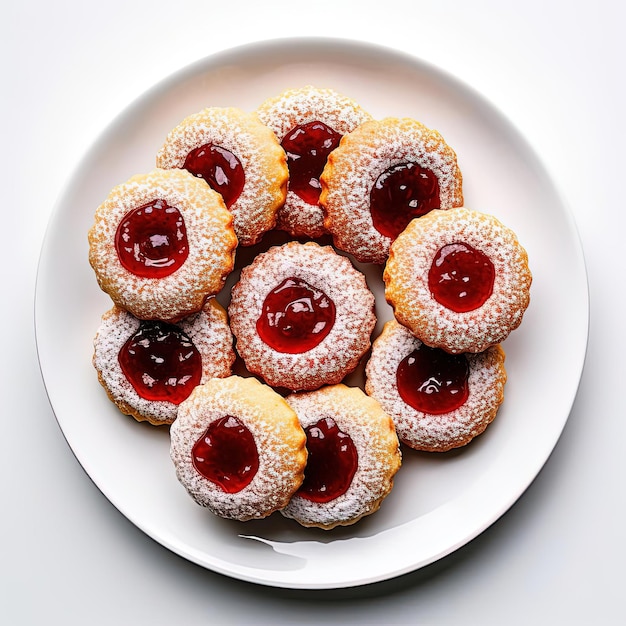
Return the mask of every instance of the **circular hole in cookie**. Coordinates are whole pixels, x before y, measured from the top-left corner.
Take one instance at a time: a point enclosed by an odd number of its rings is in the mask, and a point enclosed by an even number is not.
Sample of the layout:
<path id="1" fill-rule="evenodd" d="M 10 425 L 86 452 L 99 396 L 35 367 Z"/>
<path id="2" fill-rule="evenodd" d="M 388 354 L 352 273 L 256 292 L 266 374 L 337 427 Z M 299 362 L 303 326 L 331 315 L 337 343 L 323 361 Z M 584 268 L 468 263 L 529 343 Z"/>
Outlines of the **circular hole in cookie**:
<path id="1" fill-rule="evenodd" d="M 235 154 L 221 146 L 210 144 L 206 144 L 191 151 L 186 157 L 183 167 L 194 175 L 205 180 L 211 188 L 221 194 L 227 208 L 230 208 L 239 197 L 244 187 L 245 181 L 245 174 L 243 166 Z"/>
<path id="2" fill-rule="evenodd" d="M 192 449 L 192 459 L 195 469 L 205 478 L 218 485 L 227 493 L 237 493 L 246 487 L 253 479 L 259 469 L 259 459 L 257 447 L 252 434 L 245 424 L 235 416 L 227 415 L 210 423 L 201 438 L 197 440 Z"/>
<path id="3" fill-rule="evenodd" d="M 144 278 L 163 278 L 173 273 L 183 265 L 189 255 L 189 248 L 185 223 L 178 208 L 170 205 L 164 199 L 155 199 L 131 210 L 126 214 L 117 227 L 115 238 L 115 246 L 119 260 L 123 267 L 135 275 Z"/>
<path id="4" fill-rule="evenodd" d="M 265 298 L 261 315 L 256 323 L 257 331 L 262 340 L 268 345 L 279 352 L 295 354 L 305 352 L 320 344 L 334 326 L 336 313 L 334 303 L 323 291 L 296 277 L 288 277 L 272 290 Z"/>
<path id="5" fill-rule="evenodd" d="M 194 388 L 199 384 L 202 376 L 202 357 L 190 338 L 178 326 L 158 321 L 142 321 L 138 330 L 127 340 L 118 353 L 118 360 L 122 371 L 140 397 L 152 401 L 168 401 L 178 405 L 189 396 Z"/>

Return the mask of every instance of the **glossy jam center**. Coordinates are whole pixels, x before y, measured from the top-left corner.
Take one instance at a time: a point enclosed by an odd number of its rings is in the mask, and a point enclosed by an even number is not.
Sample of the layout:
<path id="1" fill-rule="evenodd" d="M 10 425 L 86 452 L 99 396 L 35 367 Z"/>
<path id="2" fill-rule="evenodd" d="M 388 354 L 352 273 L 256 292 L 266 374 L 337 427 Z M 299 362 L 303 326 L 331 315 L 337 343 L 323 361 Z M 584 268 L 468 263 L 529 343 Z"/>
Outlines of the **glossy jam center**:
<path id="1" fill-rule="evenodd" d="M 228 209 L 238 199 L 243 189 L 245 181 L 245 173 L 240 161 L 233 153 L 222 147 L 211 144 L 207 144 L 191 151 L 187 156 L 183 167 L 194 175 L 203 179 L 216 191 L 222 195 L 224 202 Z"/>
<path id="2" fill-rule="evenodd" d="M 342 135 L 338 133 L 320 121 L 315 121 L 297 126 L 287 133 L 281 144 L 287 155 L 287 162 L 290 176 L 288 188 L 309 204 L 316 205 L 319 199 L 320 189 L 319 178 L 324 168 L 329 153 L 337 147 L 341 139 Z"/>
<path id="3" fill-rule="evenodd" d="M 395 240 L 413 218 L 419 217 L 440 206 L 439 185 L 437 177 L 433 172 L 414 163 L 408 162 L 392 166 L 380 175 L 376 181 L 370 193 L 370 210 L 374 227 L 383 235 Z"/>
<path id="4" fill-rule="evenodd" d="M 402 360 L 397 371 L 397 385 L 400 396 L 406 403 L 419 411 L 436 415 L 450 412 L 463 405 L 467 399 L 469 391 L 468 386 L 469 367 L 466 357 L 462 355 L 451 355 L 440 349 L 422 345 Z"/>
<path id="5" fill-rule="evenodd" d="M 202 374 L 201 356 L 191 340 L 180 328 L 174 325 L 155 321 L 142 321 L 137 332 L 128 339 L 118 354 L 118 360 L 124 374 L 138 394 L 143 398 L 152 401 L 167 401 L 178 404 L 187 398 L 191 392 L 200 382 Z"/>
<path id="6" fill-rule="evenodd" d="M 194 445 L 192 449 L 192 460 L 195 468 L 204 477 L 218 485 L 227 493 L 235 493 L 240 491 L 250 483 L 258 471 L 259 465 L 258 451 L 252 434 L 246 426 L 236 417 L 228 415 L 210 423 L 204 434 Z"/>
<path id="7" fill-rule="evenodd" d="M 162 278 L 171 274 L 181 267 L 187 258 L 189 250 L 185 223 L 179 210 L 160 198 L 127 212 L 118 226 L 115 238 L 115 247 L 121 264 L 130 272 L 142 278 Z"/>
<path id="8" fill-rule="evenodd" d="M 305 281 L 294 277 L 286 279 L 269 293 L 264 301 L 261 315 L 256 323 L 257 332 L 265 343 L 279 352 L 292 354 L 305 352 L 315 347 L 328 335 L 335 321 L 335 307 L 333 301 L 322 291 L 312 286 Z"/>
<path id="9" fill-rule="evenodd" d="M 456 312 L 466 312 L 474 310 L 483 305 L 492 294 L 495 276 L 495 270 L 493 264 L 485 254 L 465 243 L 453 243 L 442 247 L 435 256 L 429 271 L 428 279 L 429 287 L 433 296 L 439 303 Z"/>
<path id="10" fill-rule="evenodd" d="M 349 435 L 341 431 L 332 418 L 323 418 L 313 425 L 306 428 L 308 457 L 303 484 L 298 491 L 298 495 L 313 502 L 322 503 L 328 502 L 345 493 L 349 488 L 358 466 L 358 455 L 354 444 Z"/>

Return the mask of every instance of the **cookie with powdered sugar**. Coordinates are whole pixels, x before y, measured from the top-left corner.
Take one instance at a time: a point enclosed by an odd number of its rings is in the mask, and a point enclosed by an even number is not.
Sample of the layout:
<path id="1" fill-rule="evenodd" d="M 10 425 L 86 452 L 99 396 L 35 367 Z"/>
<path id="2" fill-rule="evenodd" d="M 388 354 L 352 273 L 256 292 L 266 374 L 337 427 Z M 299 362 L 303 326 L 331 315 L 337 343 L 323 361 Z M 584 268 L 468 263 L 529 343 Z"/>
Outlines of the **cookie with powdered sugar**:
<path id="1" fill-rule="evenodd" d="M 257 116 L 234 107 L 210 107 L 188 116 L 169 132 L 163 145 L 157 153 L 156 164 L 162 168 L 183 168 L 202 179 L 223 196 L 225 204 L 233 216 L 235 233 L 241 246 L 249 246 L 259 241 L 264 233 L 274 228 L 278 209 L 284 204 L 288 177 L 285 153 L 273 132 L 259 120 Z"/>
<path id="2" fill-rule="evenodd" d="M 393 308 L 396 319 L 428 346 L 441 348 L 451 353 L 480 352 L 503 341 L 521 322 L 530 300 L 531 273 L 528 266 L 528 256 L 514 232 L 493 216 L 464 208 L 456 208 L 445 211 L 435 210 L 418 219 L 414 219 L 394 242 L 383 274 L 386 298 Z"/>
<path id="3" fill-rule="evenodd" d="M 305 435 L 293 410 L 280 395 L 256 379 L 233 376 L 227 378 L 213 379 L 195 389 L 189 398 L 180 405 L 178 417 L 170 429 L 170 454 L 179 481 L 196 502 L 222 517 L 243 521 L 263 518 L 284 507 L 301 484 L 307 456 Z"/>
<path id="4" fill-rule="evenodd" d="M 239 281 L 232 289 L 229 313 L 231 328 L 236 339 L 236 349 L 249 371 L 260 376 L 270 385 L 295 391 L 316 389 L 322 385 L 337 383 L 354 370 L 370 345 L 370 337 L 376 321 L 374 310 L 375 299 L 363 276 L 346 257 L 339 255 L 329 246 L 321 246 L 313 242 L 290 242 L 281 246 L 275 246 L 255 258 L 253 262 L 242 270 Z"/>
<path id="5" fill-rule="evenodd" d="M 115 304 L 141 319 L 156 319 L 174 321 L 201 310 L 206 298 L 219 292 L 233 267 L 237 241 L 232 224 L 233 218 L 226 208 L 220 195 L 186 171 L 156 169 L 146 174 L 137 175 L 112 189 L 105 200 L 96 210 L 93 225 L 88 233 L 90 261 L 101 289 L 109 295 Z"/>
<path id="6" fill-rule="evenodd" d="M 499 344 L 479 353 L 450 354 L 438 348 L 429 348 L 393 319 L 386 323 L 380 336 L 374 341 L 370 358 L 366 366 L 366 392 L 377 400 L 394 421 L 399 440 L 413 449 L 432 452 L 443 452 L 463 446 L 482 433 L 494 419 L 504 398 L 504 389 L 507 377 L 504 365 L 506 355 Z"/>
<path id="7" fill-rule="evenodd" d="M 97 372 L 99 380 L 109 397 L 124 414 L 130 415 L 139 421 L 147 421 L 154 425 L 170 424 L 176 419 L 179 404 L 189 396 L 195 386 L 215 377 L 230 376 L 235 358 L 232 336 L 225 311 L 212 297 L 200 312 L 184 318 L 175 324 L 140 320 L 123 310 L 115 306 L 104 314 L 94 340 L 93 364 Z"/>
<path id="8" fill-rule="evenodd" d="M 290 177 L 285 205 L 279 210 L 277 228 L 288 232 L 293 236 L 319 237 L 325 233 L 322 210 L 318 203 L 320 190 L 319 178 L 324 168 L 328 154 L 337 147 L 342 137 L 364 122 L 371 119 L 371 115 L 352 99 L 329 88 L 321 88 L 309 85 L 304 87 L 287 90 L 265 101 L 257 110 L 260 120 L 272 129 L 286 152 Z"/>
<path id="9" fill-rule="evenodd" d="M 390 245 L 411 220 L 421 216 L 436 208 L 447 209 L 463 205 L 462 178 L 456 154 L 439 133 L 410 118 L 388 118 L 366 122 L 344 137 L 338 148 L 331 153 L 320 179 L 321 187 L 320 203 L 325 213 L 325 227 L 331 232 L 336 247 L 354 255 L 359 261 L 383 264 L 387 259 Z"/>
<path id="10" fill-rule="evenodd" d="M 296 412 L 307 437 L 308 460 L 303 484 L 281 513 L 305 526 L 314 526 L 328 530 L 338 526 L 350 525 L 377 511 L 392 489 L 394 477 L 401 464 L 399 444 L 392 420 L 376 400 L 367 396 L 361 389 L 340 384 L 313 391 L 288 396 L 287 401 Z"/>

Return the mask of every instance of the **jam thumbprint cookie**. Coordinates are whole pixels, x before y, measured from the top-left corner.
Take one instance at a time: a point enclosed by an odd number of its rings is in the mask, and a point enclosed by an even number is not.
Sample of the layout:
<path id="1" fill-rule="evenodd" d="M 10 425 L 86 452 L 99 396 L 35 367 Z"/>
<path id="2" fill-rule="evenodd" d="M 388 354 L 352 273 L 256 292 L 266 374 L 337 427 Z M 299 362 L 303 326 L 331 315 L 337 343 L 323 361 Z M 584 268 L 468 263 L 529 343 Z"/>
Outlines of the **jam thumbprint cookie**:
<path id="1" fill-rule="evenodd" d="M 234 217 L 234 228 L 240 245 L 248 246 L 258 242 L 264 233 L 274 228 L 278 209 L 284 204 L 288 177 L 285 153 L 273 132 L 259 120 L 257 116 L 233 107 L 226 108 L 210 107 L 187 117 L 169 133 L 164 144 L 158 152 L 156 160 L 157 168 L 183 168 L 201 179 L 221 194 L 227 207 Z"/>
<path id="2" fill-rule="evenodd" d="M 396 319 L 428 346 L 441 348 L 451 353 L 480 352 L 503 341 L 520 323 L 530 300 L 531 275 L 527 254 L 514 233 L 493 216 L 463 208 L 458 208 L 446 211 L 433 211 L 421 218 L 413 220 L 392 245 L 390 255 L 383 274 L 386 298 L 393 308 Z"/>
<path id="3" fill-rule="evenodd" d="M 303 484 L 288 504 L 281 512 L 284 516 L 294 519 L 304 526 L 316 526 L 327 530 L 342 525 L 349 525 L 378 510 L 382 502 L 392 489 L 394 477 L 401 464 L 399 445 L 393 422 L 377 401 L 369 397 L 360 388 L 351 388 L 341 384 L 287 397 L 287 401 L 296 412 L 307 437 L 308 458 Z"/>
<path id="4" fill-rule="evenodd" d="M 242 270 L 239 281 L 233 288 L 229 310 L 231 328 L 236 339 L 236 349 L 250 372 L 260 375 L 268 384 L 294 391 L 315 389 L 325 384 L 337 383 L 354 370 L 360 359 L 370 346 L 370 337 L 376 321 L 374 310 L 374 296 L 368 288 L 364 276 L 354 268 L 347 258 L 338 254 L 329 246 L 321 246 L 313 242 L 290 242 L 281 246 L 276 246 L 257 256 L 251 264 Z"/>
<path id="5" fill-rule="evenodd" d="M 261 121 L 273 130 L 286 153 L 289 172 L 289 183 L 285 205 L 279 210 L 277 228 L 288 232 L 293 236 L 319 237 L 325 233 L 322 210 L 318 203 L 320 191 L 319 178 L 325 166 L 329 153 L 337 147 L 343 135 L 352 131 L 363 122 L 371 119 L 370 115 L 351 99 L 338 93 L 332 89 L 306 86 L 298 89 L 290 89 L 264 102 L 257 111 Z"/>
<path id="6" fill-rule="evenodd" d="M 336 247 L 354 255 L 359 261 L 383 264 L 387 259 L 390 245 L 411 220 L 426 214 L 433 209 L 447 209 L 463 205 L 462 178 L 455 153 L 446 143 L 439 133 L 410 118 L 390 118 L 365 122 L 343 138 L 338 148 L 331 153 L 320 179 L 322 188 L 320 199 L 325 215 L 325 227 L 331 232 Z"/>
<path id="7" fill-rule="evenodd" d="M 170 453 L 178 479 L 195 501 L 219 516 L 242 521 L 263 518 L 284 507 L 301 484 L 307 456 L 305 435 L 294 412 L 280 395 L 256 379 L 233 376 L 228 378 L 215 378 L 195 388 L 190 397 L 180 405 L 178 418 L 170 428 L 171 443 Z"/>
<path id="8" fill-rule="evenodd" d="M 124 414 L 131 415 L 139 421 L 147 421 L 154 425 L 170 424 L 176 419 L 179 405 L 190 395 L 194 387 L 212 378 L 229 376 L 235 359 L 232 336 L 224 309 L 212 297 L 200 312 L 184 318 L 175 324 L 158 321 L 142 321 L 116 306 L 104 314 L 95 338 L 93 362 L 99 378 L 109 397 Z"/>
<path id="9" fill-rule="evenodd" d="M 151 173 L 136 176 L 114 188 L 96 211 L 94 224 L 89 232 L 89 259 L 102 290 L 109 294 L 115 304 L 141 319 L 155 319 L 174 321 L 201 309 L 206 298 L 219 292 L 233 267 L 237 241 L 232 224 L 232 216 L 227 210 L 220 195 L 186 171 L 154 169 Z"/>
<path id="10" fill-rule="evenodd" d="M 504 388 L 507 376 L 504 367 L 505 354 L 500 345 L 493 346 L 480 353 L 450 354 L 438 348 L 430 348 L 417 339 L 404 327 L 393 320 L 386 323 L 380 336 L 374 341 L 371 357 L 366 366 L 366 392 L 377 400 L 394 421 L 399 439 L 413 449 L 432 452 L 442 452 L 463 446 L 482 433 L 493 420 L 504 398 Z"/>

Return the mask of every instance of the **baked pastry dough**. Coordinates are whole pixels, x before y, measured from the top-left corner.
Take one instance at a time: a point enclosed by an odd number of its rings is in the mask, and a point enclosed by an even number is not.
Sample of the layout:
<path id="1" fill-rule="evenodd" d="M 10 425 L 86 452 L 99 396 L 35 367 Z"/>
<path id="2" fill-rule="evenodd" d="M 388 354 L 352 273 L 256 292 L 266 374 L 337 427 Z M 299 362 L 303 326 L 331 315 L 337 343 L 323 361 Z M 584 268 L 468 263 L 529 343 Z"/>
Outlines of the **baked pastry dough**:
<path id="1" fill-rule="evenodd" d="M 401 464 L 399 445 L 393 422 L 377 401 L 367 396 L 361 389 L 340 384 L 309 392 L 287 396 L 287 401 L 297 413 L 301 424 L 307 433 L 307 446 L 309 457 L 302 486 L 281 513 L 305 526 L 315 526 L 328 530 L 340 525 L 349 525 L 378 510 L 382 502 L 392 489 L 394 477 Z"/>
<path id="2" fill-rule="evenodd" d="M 504 388 L 507 376 L 504 366 L 505 354 L 500 345 L 492 346 L 483 352 L 451 355 L 440 350 L 429 348 L 393 319 L 386 323 L 381 334 L 373 343 L 371 356 L 366 366 L 366 392 L 377 400 L 394 421 L 398 437 L 403 443 L 416 450 L 442 452 L 465 445 L 482 433 L 493 420 L 504 398 Z"/>
<path id="3" fill-rule="evenodd" d="M 258 242 L 264 233 L 275 227 L 277 210 L 284 204 L 288 177 L 286 156 L 273 132 L 259 120 L 257 116 L 233 107 L 210 107 L 187 117 L 169 133 L 156 158 L 157 166 L 163 168 L 189 168 L 196 175 L 205 177 L 206 181 L 224 194 L 226 205 L 233 215 L 235 232 L 241 246 L 248 246 Z M 235 172 L 238 172 L 241 189 L 233 190 Z M 207 164 L 208 154 L 218 151 Z M 213 158 L 218 158 L 217 170 L 212 163 Z M 192 158 L 197 162 L 191 166 L 187 158 Z"/>
<path id="4" fill-rule="evenodd" d="M 319 178 L 326 161 L 326 157 L 338 144 L 342 136 L 352 131 L 358 126 L 372 117 L 353 100 L 329 88 L 319 88 L 310 85 L 295 89 L 289 89 L 265 101 L 257 110 L 260 120 L 273 130 L 287 153 L 290 180 L 285 205 L 279 210 L 277 227 L 297 237 L 302 236 L 316 238 L 326 233 L 323 222 L 323 212 L 318 203 L 319 191 Z M 295 183 L 296 176 L 302 180 Z"/>
<path id="5" fill-rule="evenodd" d="M 463 205 L 462 178 L 455 153 L 446 143 L 439 133 L 410 118 L 389 118 L 364 123 L 343 138 L 338 148 L 330 154 L 320 181 L 322 188 L 320 203 L 325 213 L 325 227 L 331 232 L 336 247 L 352 254 L 360 261 L 383 264 L 388 256 L 390 244 L 412 218 L 417 217 L 434 208 L 447 209 Z"/>
<path id="6" fill-rule="evenodd" d="M 231 327 L 236 339 L 236 349 L 250 372 L 260 375 L 268 384 L 294 391 L 316 389 L 322 385 L 338 383 L 353 370 L 370 346 L 370 336 L 375 324 L 374 297 L 368 288 L 363 275 L 355 269 L 347 258 L 339 255 L 329 246 L 321 246 L 313 242 L 290 242 L 282 246 L 276 246 L 257 256 L 251 264 L 242 270 L 239 281 L 232 290 L 229 311 Z"/>
<path id="7" fill-rule="evenodd" d="M 527 254 L 514 233 L 493 216 L 463 208 L 444 211 L 435 210 L 411 223 L 392 245 L 390 255 L 383 274 L 386 300 L 393 306 L 396 319 L 428 346 L 441 348 L 451 353 L 480 352 L 503 341 L 520 323 L 530 300 L 531 275 Z"/>
<path id="8" fill-rule="evenodd" d="M 227 378 L 213 379 L 197 387 L 189 398 L 180 405 L 178 417 L 170 429 L 171 441 L 170 452 L 178 479 L 195 501 L 220 516 L 243 521 L 262 518 L 285 506 L 302 482 L 307 455 L 305 444 L 306 438 L 295 413 L 281 396 L 255 379 L 234 376 Z"/>
<path id="9" fill-rule="evenodd" d="M 97 372 L 99 380 L 110 398 L 124 414 L 130 415 L 139 421 L 147 421 L 154 425 L 171 424 L 176 418 L 180 402 L 176 402 L 173 395 L 189 395 L 193 388 L 192 377 L 187 370 L 181 374 L 181 360 L 190 363 L 197 353 L 199 360 L 198 383 L 203 383 L 212 378 L 229 376 L 235 359 L 232 338 L 225 311 L 212 297 L 204 306 L 202 311 L 182 319 L 175 326 L 159 323 L 156 341 L 162 344 L 173 336 L 174 348 L 169 359 L 162 350 L 151 351 L 150 333 L 155 327 L 153 322 L 143 322 L 125 311 L 115 306 L 104 314 L 94 340 L 93 364 Z M 136 360 L 135 384 L 127 377 L 121 364 L 121 352 L 132 339 L 136 342 L 143 342 L 147 358 L 160 362 L 153 368 L 145 368 L 143 362 Z M 153 389 L 160 387 L 159 399 L 153 399 L 145 396 L 155 395 Z M 130 350 L 136 353 L 139 349 L 131 344 Z M 140 336 L 135 335 L 141 328 L 145 332 Z M 176 330 L 184 334 L 179 336 Z"/>
<path id="10" fill-rule="evenodd" d="M 206 298 L 219 292 L 233 267 L 237 241 L 232 224 L 232 216 L 226 209 L 220 195 L 186 171 L 156 169 L 147 174 L 137 175 L 112 189 L 104 202 L 97 208 L 93 225 L 89 232 L 89 259 L 101 289 L 109 294 L 115 304 L 141 319 L 155 319 L 175 321 L 200 310 Z"/>

